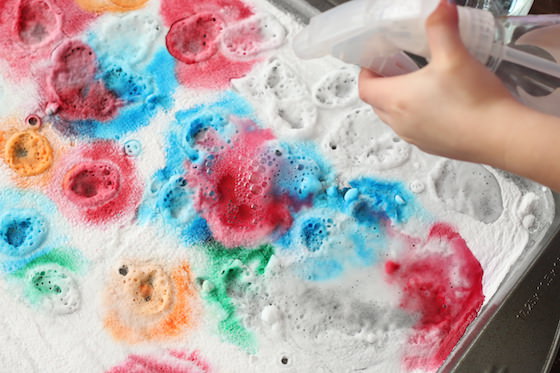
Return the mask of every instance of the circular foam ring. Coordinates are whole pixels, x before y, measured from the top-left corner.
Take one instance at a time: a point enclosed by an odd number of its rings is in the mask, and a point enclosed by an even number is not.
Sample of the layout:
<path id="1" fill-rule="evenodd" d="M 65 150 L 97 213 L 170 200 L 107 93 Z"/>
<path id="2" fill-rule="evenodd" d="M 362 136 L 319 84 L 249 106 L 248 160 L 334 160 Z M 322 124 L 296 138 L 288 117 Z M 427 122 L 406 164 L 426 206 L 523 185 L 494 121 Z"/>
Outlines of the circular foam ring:
<path id="1" fill-rule="evenodd" d="M 40 117 L 34 114 L 29 114 L 25 120 L 25 121 L 28 126 L 32 128 L 37 128 L 41 127 L 42 123 L 42 121 Z"/>
<path id="2" fill-rule="evenodd" d="M 47 170 L 51 165 L 53 161 L 52 149 L 48 140 L 43 136 L 32 130 L 28 130 L 14 133 L 7 141 L 4 152 L 5 159 L 10 168 L 14 170 L 19 176 L 32 176 L 40 174 Z"/>
<path id="3" fill-rule="evenodd" d="M 120 186 L 120 181 L 121 177 L 119 168 L 111 162 L 103 161 L 90 161 L 80 163 L 71 168 L 64 176 L 62 185 L 64 193 L 69 200 L 78 206 L 89 207 L 101 206 L 114 199 L 118 193 Z"/>
<path id="4" fill-rule="evenodd" d="M 142 148 L 141 143 L 137 140 L 129 140 L 127 141 L 126 141 L 123 148 L 124 148 L 125 155 L 133 157 L 138 156 L 141 152 Z"/>
<path id="5" fill-rule="evenodd" d="M 73 278 L 64 268 L 57 265 L 49 264 L 35 267 L 27 273 L 27 277 L 28 283 L 34 296 L 39 299 L 41 306 L 48 312 L 59 315 L 68 314 L 75 311 L 79 308 L 81 300 L 80 292 Z"/>
<path id="6" fill-rule="evenodd" d="M 178 60 L 187 64 L 192 64 L 206 60 L 213 56 L 216 52 L 218 47 L 218 42 L 217 40 L 223 29 L 223 21 L 215 15 L 210 13 L 201 13 L 185 18 L 179 20 L 172 24 L 166 36 L 166 45 L 170 54 Z"/>
<path id="7" fill-rule="evenodd" d="M 172 295 L 172 285 L 169 277 L 165 271 L 160 267 L 156 265 L 145 264 L 141 265 L 127 265 L 125 264 L 120 266 L 117 273 L 122 279 L 122 299 L 128 309 L 135 314 L 145 316 L 158 314 L 164 311 L 170 303 L 170 299 Z"/>
<path id="8" fill-rule="evenodd" d="M 36 211 L 32 209 L 12 209 L 3 214 L 0 218 L 0 253 L 13 257 L 19 257 L 27 255 L 39 247 L 45 239 L 48 230 L 47 221 Z"/>

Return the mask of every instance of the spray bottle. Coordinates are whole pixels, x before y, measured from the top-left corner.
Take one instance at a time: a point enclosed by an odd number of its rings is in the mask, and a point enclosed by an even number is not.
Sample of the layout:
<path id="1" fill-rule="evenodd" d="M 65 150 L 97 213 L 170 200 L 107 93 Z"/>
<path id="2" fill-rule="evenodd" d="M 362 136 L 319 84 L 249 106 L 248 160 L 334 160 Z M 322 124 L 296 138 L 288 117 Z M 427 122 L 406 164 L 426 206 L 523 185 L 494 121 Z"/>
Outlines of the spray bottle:
<path id="1" fill-rule="evenodd" d="M 353 0 L 312 18 L 309 25 L 296 36 L 293 43 L 294 52 L 301 58 L 315 58 L 331 55 L 348 63 L 360 65 L 385 76 L 399 75 L 417 70 L 420 64 L 410 56 L 430 57 L 425 28 L 426 19 L 437 7 L 439 0 Z M 546 15 L 518 17 L 512 16 L 496 17 L 488 10 L 458 6 L 459 26 L 461 38 L 471 55 L 497 74 L 513 94 L 526 104 L 544 112 L 560 116 L 560 63 L 560 15 Z"/>

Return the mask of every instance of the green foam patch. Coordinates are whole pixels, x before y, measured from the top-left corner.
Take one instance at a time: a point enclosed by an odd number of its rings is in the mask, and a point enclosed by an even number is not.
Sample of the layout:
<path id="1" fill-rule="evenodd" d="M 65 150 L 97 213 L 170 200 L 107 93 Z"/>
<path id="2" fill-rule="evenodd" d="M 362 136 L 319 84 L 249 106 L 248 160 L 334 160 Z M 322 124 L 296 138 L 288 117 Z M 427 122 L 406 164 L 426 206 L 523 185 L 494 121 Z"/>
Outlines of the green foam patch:
<path id="1" fill-rule="evenodd" d="M 241 247 L 228 249 L 217 243 L 213 242 L 203 247 L 208 257 L 209 262 L 204 275 L 197 278 L 198 283 L 209 281 L 212 285 L 211 289 L 203 293 L 203 298 L 211 303 L 219 306 L 224 314 L 219 324 L 219 330 L 225 340 L 238 346 L 250 353 L 256 353 L 256 341 L 253 333 L 246 329 L 237 316 L 235 305 L 230 294 L 243 294 L 249 291 L 253 284 L 245 279 L 245 267 L 250 267 L 258 275 L 263 275 L 274 251 L 271 244 L 262 245 L 256 249 L 246 249 Z"/>

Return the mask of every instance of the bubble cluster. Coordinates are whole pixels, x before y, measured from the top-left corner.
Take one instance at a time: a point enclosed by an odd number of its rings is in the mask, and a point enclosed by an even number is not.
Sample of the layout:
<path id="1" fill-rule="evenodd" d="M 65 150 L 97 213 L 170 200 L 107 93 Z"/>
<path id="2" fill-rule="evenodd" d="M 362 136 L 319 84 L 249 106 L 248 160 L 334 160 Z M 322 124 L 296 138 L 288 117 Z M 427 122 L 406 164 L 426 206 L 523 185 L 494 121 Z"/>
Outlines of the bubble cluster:
<path id="1" fill-rule="evenodd" d="M 253 14 L 251 10 L 244 2 L 237 0 L 195 0 L 187 2 L 172 0 L 168 0 L 162 3 L 162 14 L 166 23 L 170 25 L 170 29 L 166 37 L 166 44 L 169 52 L 180 62 L 177 66 L 177 75 L 180 82 L 188 87 L 208 89 L 227 88 L 231 79 L 242 77 L 250 70 L 256 61 L 252 59 L 244 60 L 229 58 L 220 47 L 220 41 L 224 28 L 233 27 L 239 22 L 243 22 Z M 250 43 L 254 40 L 259 31 L 255 30 L 244 37 L 238 33 L 235 42 L 239 45 Z"/>
<path id="2" fill-rule="evenodd" d="M 37 211 L 30 209 L 13 209 L 3 212 L 0 218 L 0 253 L 12 257 L 22 257 L 28 255 L 39 247 L 44 241 L 48 231 L 48 225 L 46 220 Z"/>
<path id="3" fill-rule="evenodd" d="M 340 70 L 334 71 L 324 77 L 314 86 L 312 94 L 315 103 L 319 106 L 327 108 L 333 108 L 346 106 L 355 102 L 358 100 L 357 72 L 355 70 L 347 69 L 342 69 Z"/>
<path id="4" fill-rule="evenodd" d="M 371 108 L 362 107 L 353 110 L 346 114 L 339 125 L 334 126 L 324 142 L 323 147 L 328 153 L 336 154 L 338 158 L 344 159 L 352 165 L 357 166 L 370 167 L 376 170 L 385 170 L 397 167 L 405 163 L 410 158 L 411 146 L 402 140 L 375 116 Z"/>
<path id="5" fill-rule="evenodd" d="M 76 149 L 68 153 L 62 158 L 59 166 L 56 170 L 50 192 L 57 201 L 62 211 L 68 216 L 90 223 L 99 224 L 122 219 L 133 212 L 139 202 L 141 195 L 142 185 L 138 182 L 135 168 L 132 158 L 123 153 L 119 146 L 115 143 L 107 141 L 98 141 Z"/>
<path id="6" fill-rule="evenodd" d="M 45 264 L 33 267 L 27 271 L 27 288 L 28 296 L 38 303 L 46 311 L 58 315 L 62 315 L 75 312 L 80 307 L 81 297 L 80 292 L 72 276 L 62 267 L 55 264 Z"/>
<path id="7" fill-rule="evenodd" d="M 194 198 L 196 208 L 206 220 L 214 237 L 228 247 L 233 247 L 241 245 L 252 247 L 262 243 L 269 234 L 286 229 L 291 223 L 291 217 L 286 199 L 273 193 L 272 180 L 276 171 L 276 164 L 264 162 L 261 158 L 267 143 L 274 138 L 269 130 L 253 129 L 244 130 L 241 126 L 240 131 L 227 147 L 211 154 L 202 165 L 192 164 L 187 176 L 187 182 L 196 192 Z"/>
<path id="8" fill-rule="evenodd" d="M 183 63 L 190 64 L 206 60 L 216 53 L 217 49 L 217 40 L 223 28 L 223 21 L 215 15 L 207 13 L 194 15 L 177 21 L 172 25 L 166 37 L 166 44 L 169 51 L 172 55 Z"/>
<path id="9" fill-rule="evenodd" d="M 173 268 L 166 268 L 159 264 L 132 260 L 123 262 L 113 269 L 106 287 L 105 302 L 106 312 L 105 325 L 116 339 L 134 343 L 149 340 L 159 340 L 174 337 L 181 334 L 193 324 L 194 313 L 194 297 L 189 266 L 185 263 Z"/>
<path id="10" fill-rule="evenodd" d="M 250 59 L 255 57 L 265 51 L 280 47 L 284 43 L 286 36 L 286 31 L 280 22 L 273 16 L 268 14 L 259 14 L 250 18 L 231 25 L 224 30 L 220 40 L 220 48 L 227 57 L 235 59 Z"/>
<path id="11" fill-rule="evenodd" d="M 270 126 L 279 136 L 291 139 L 309 138 L 314 132 L 318 117 L 318 111 L 311 99 L 307 86 L 300 76 L 284 61 L 278 58 L 270 58 L 255 74 L 233 82 L 234 87 L 241 92 L 264 106 L 263 111 Z"/>
<path id="12" fill-rule="evenodd" d="M 47 138 L 33 130 L 28 130 L 15 133 L 8 138 L 4 148 L 4 158 L 9 167 L 21 176 L 33 176 L 43 173 L 51 167 L 53 160 L 53 154 L 51 146 Z"/>

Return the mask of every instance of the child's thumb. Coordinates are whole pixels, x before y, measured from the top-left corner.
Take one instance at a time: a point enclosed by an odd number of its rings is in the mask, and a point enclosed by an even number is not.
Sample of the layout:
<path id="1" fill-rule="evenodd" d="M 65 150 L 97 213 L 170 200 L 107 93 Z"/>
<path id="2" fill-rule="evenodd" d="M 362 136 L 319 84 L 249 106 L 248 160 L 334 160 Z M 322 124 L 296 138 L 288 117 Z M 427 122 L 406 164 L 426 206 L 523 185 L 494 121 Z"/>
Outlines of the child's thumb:
<path id="1" fill-rule="evenodd" d="M 449 59 L 449 57 L 457 57 L 461 58 L 465 53 L 468 54 L 468 52 L 462 43 L 459 31 L 459 19 L 456 5 L 449 0 L 441 0 L 435 11 L 429 16 L 426 22 L 426 27 L 428 42 L 430 48 L 432 60 L 440 60 L 444 58 Z"/>

